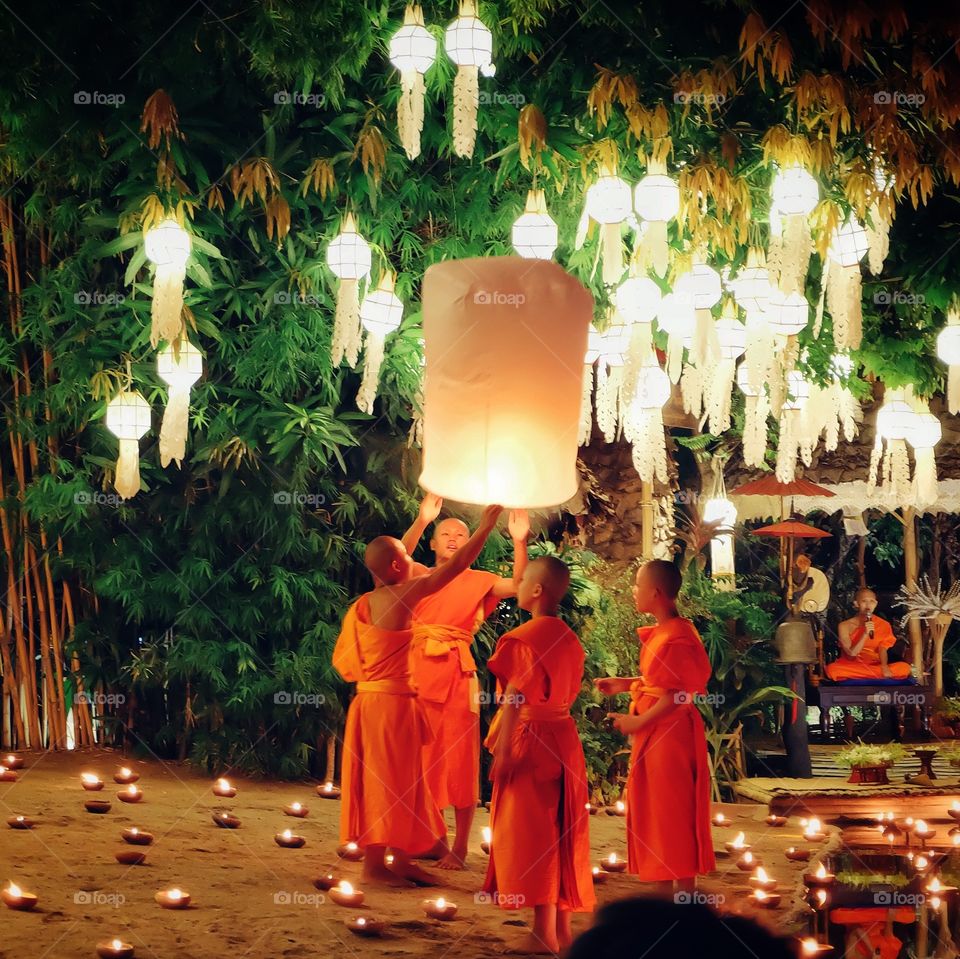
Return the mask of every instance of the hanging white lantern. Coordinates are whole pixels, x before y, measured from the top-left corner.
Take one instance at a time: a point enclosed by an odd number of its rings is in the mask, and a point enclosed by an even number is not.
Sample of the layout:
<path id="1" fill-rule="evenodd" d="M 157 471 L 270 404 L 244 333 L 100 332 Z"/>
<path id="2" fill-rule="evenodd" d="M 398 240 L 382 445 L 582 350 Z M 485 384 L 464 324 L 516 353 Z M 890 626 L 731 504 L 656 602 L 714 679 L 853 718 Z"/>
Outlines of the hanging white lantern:
<path id="1" fill-rule="evenodd" d="M 742 453 L 745 464 L 750 467 L 758 467 L 764 464 L 767 448 L 767 418 L 770 413 L 770 402 L 763 383 L 755 384 L 750 381 L 748 364 L 744 362 L 737 367 L 736 382 L 744 395 L 745 413 Z"/>
<path id="2" fill-rule="evenodd" d="M 798 334 L 807 326 L 809 315 L 809 307 L 806 298 L 800 293 L 786 293 L 776 288 L 770 298 L 766 315 L 767 321 L 775 334 L 785 337 Z"/>
<path id="3" fill-rule="evenodd" d="M 762 251 L 755 248 L 750 249 L 746 265 L 730 282 L 730 287 L 739 306 L 748 314 L 765 312 L 774 290 Z"/>
<path id="4" fill-rule="evenodd" d="M 445 51 L 458 68 L 454 83 L 453 149 L 456 155 L 465 158 L 472 157 L 475 146 L 477 127 L 477 112 L 479 101 L 479 86 L 478 75 L 481 71 L 486 76 L 492 76 L 494 71 L 492 60 L 492 33 L 478 17 L 475 0 L 461 0 L 458 17 L 447 27 L 445 34 Z"/>
<path id="5" fill-rule="evenodd" d="M 819 186 L 813 176 L 801 166 L 795 165 L 778 170 L 772 185 L 772 199 L 773 205 L 778 213 L 785 216 L 808 216 L 814 209 L 819 201 Z"/>
<path id="6" fill-rule="evenodd" d="M 668 265 L 668 223 L 677 216 L 680 206 L 680 193 L 678 184 L 667 174 L 665 165 L 661 162 L 651 162 L 648 174 L 643 177 L 634 189 L 634 209 L 644 222 L 645 227 L 640 238 L 640 259 L 645 265 L 647 261 L 657 275 L 664 276 Z"/>
<path id="7" fill-rule="evenodd" d="M 695 263 L 690 272 L 692 277 L 694 301 L 694 308 L 700 310 L 709 310 L 720 301 L 722 294 L 722 286 L 720 274 L 713 268 L 705 263 Z"/>
<path id="8" fill-rule="evenodd" d="M 657 315 L 662 299 L 660 287 L 648 277 L 634 276 L 626 279 L 618 286 L 614 295 L 614 302 L 617 310 L 624 319 L 632 323 L 650 323 Z"/>
<path id="9" fill-rule="evenodd" d="M 641 367 L 637 382 L 637 389 L 633 400 L 640 409 L 662 409 L 670 399 L 671 393 L 671 384 L 668 376 L 659 365 L 648 364 Z"/>
<path id="10" fill-rule="evenodd" d="M 511 239 L 514 249 L 520 256 L 530 259 L 551 259 L 558 244 L 558 228 L 556 222 L 548 215 L 543 190 L 531 189 L 528 193 L 524 213 L 513 223 Z"/>
<path id="11" fill-rule="evenodd" d="M 106 412 L 106 426 L 119 439 L 119 454 L 115 469 L 114 488 L 123 499 L 134 497 L 140 488 L 139 457 L 139 440 L 151 427 L 151 408 L 139 391 L 126 391 L 119 394 L 108 404 Z"/>
<path id="12" fill-rule="evenodd" d="M 401 92 L 397 108 L 397 117 L 399 137 L 409 160 L 415 159 L 421 153 L 421 136 L 424 119 L 424 101 L 425 97 L 424 74 L 436 59 L 436 41 L 432 34 L 425 28 L 422 9 L 418 4 L 408 4 L 405 10 L 403 26 L 391 37 L 389 48 L 389 58 L 393 66 L 400 72 Z"/>
<path id="13" fill-rule="evenodd" d="M 597 181 L 586 190 L 584 215 L 600 225 L 600 234 L 603 283 L 611 285 L 619 281 L 624 271 L 624 263 L 621 226 L 632 212 L 632 198 L 629 185 L 608 167 L 602 166 Z"/>
<path id="14" fill-rule="evenodd" d="M 151 345 L 155 347 L 161 341 L 174 342 L 179 338 L 182 331 L 183 287 L 186 265 L 191 249 L 190 235 L 175 219 L 168 218 L 146 231 L 144 238 L 145 257 L 155 266 L 155 271 L 151 309 Z"/>
<path id="15" fill-rule="evenodd" d="M 666 450 L 662 411 L 671 396 L 671 384 L 668 376 L 660 367 L 653 353 L 648 351 L 646 360 L 638 371 L 635 391 L 624 419 L 624 435 L 631 445 L 633 464 L 642 482 L 652 482 L 655 478 L 664 484 L 668 481 Z"/>
<path id="16" fill-rule="evenodd" d="M 876 428 L 878 435 L 885 440 L 906 440 L 915 426 L 915 419 L 916 415 L 910 405 L 902 399 L 893 399 L 886 402 L 877 413 Z"/>
<path id="17" fill-rule="evenodd" d="M 603 345 L 602 335 L 592 322 L 588 332 L 588 342 L 585 354 L 581 398 L 578 445 L 583 446 L 588 445 L 591 440 L 593 420 L 593 368 L 600 355 Z"/>
<path id="18" fill-rule="evenodd" d="M 378 387 L 380 371 L 384 356 L 385 337 L 398 329 L 402 321 L 403 305 L 395 293 L 395 275 L 387 270 L 382 276 L 376 289 L 367 294 L 360 307 L 360 321 L 366 332 L 363 376 L 357 396 L 357 407 L 365 413 L 372 414 Z"/>
<path id="19" fill-rule="evenodd" d="M 832 234 L 828 254 L 833 261 L 843 267 L 857 267 L 869 248 L 867 234 L 863 226 L 851 217 L 841 227 L 835 228 Z"/>
<path id="20" fill-rule="evenodd" d="M 907 390 L 887 390 L 884 403 L 878 411 L 876 420 L 875 445 L 871 455 L 868 477 L 868 490 L 882 485 L 886 493 L 900 503 L 910 502 L 913 494 L 906 440 L 914 428 L 917 415 L 907 399 Z"/>
<path id="21" fill-rule="evenodd" d="M 359 314 L 359 281 L 369 275 L 372 263 L 371 248 L 358 232 L 352 213 L 347 213 L 340 232 L 328 246 L 326 254 L 327 263 L 333 273 L 340 281 L 337 295 L 331 351 L 333 366 L 337 368 L 345 356 L 350 367 L 356 368 L 361 342 Z"/>
<path id="22" fill-rule="evenodd" d="M 703 516 L 704 522 L 719 522 L 717 533 L 711 539 L 711 577 L 717 590 L 733 590 L 735 586 L 734 542 L 733 533 L 737 515 L 735 505 L 723 495 L 708 499 L 704 506 Z"/>
<path id="23" fill-rule="evenodd" d="M 725 315 L 715 323 L 715 328 L 719 343 L 721 359 L 734 361 L 745 352 L 747 343 L 746 330 L 744 324 L 732 317 Z"/>
<path id="24" fill-rule="evenodd" d="M 683 350 L 691 347 L 696 324 L 696 313 L 693 304 L 693 296 L 691 291 L 674 287 L 673 291 L 663 296 L 658 309 L 657 319 L 658 325 L 668 336 L 666 358 L 668 375 L 673 383 L 679 382 L 682 369 Z"/>
<path id="25" fill-rule="evenodd" d="M 595 404 L 598 424 L 607 442 L 613 442 L 619 433 L 622 421 L 622 411 L 621 406 L 624 377 L 624 369 L 630 342 L 630 328 L 624 324 L 612 323 L 601 335 L 599 341 L 599 355 L 598 359 Z"/>
<path id="26" fill-rule="evenodd" d="M 718 533 L 732 533 L 737 517 L 737 508 L 727 497 L 712 497 L 705 502 L 703 513 L 703 519 L 705 523 L 719 522 Z"/>
<path id="27" fill-rule="evenodd" d="M 179 466 L 184 457 L 189 420 L 190 389 L 203 373 L 203 358 L 198 348 L 183 336 L 175 350 L 173 344 L 168 344 L 158 353 L 157 362 L 158 375 L 169 387 L 167 403 L 162 420 L 159 442 L 160 462 L 165 468 L 172 459 Z"/>
<path id="28" fill-rule="evenodd" d="M 937 502 L 939 494 L 937 469 L 935 455 L 935 448 L 942 438 L 943 433 L 940 419 L 930 412 L 926 402 L 917 405 L 921 408 L 916 412 L 913 426 L 907 438 L 913 448 L 915 461 L 914 482 L 915 503 L 922 509 Z"/>
<path id="29" fill-rule="evenodd" d="M 960 413 L 960 313 L 955 309 L 950 309 L 947 315 L 947 325 L 938 335 L 936 343 L 936 350 L 938 358 L 948 366 L 948 374 L 946 395 L 948 409 L 951 414 Z"/>

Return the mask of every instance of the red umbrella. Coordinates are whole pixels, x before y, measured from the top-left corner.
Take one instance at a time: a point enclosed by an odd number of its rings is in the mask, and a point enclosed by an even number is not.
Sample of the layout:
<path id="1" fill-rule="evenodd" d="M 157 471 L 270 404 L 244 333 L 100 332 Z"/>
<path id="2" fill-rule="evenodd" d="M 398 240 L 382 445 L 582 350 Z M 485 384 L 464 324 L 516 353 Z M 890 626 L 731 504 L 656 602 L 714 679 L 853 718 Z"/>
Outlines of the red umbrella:
<path id="1" fill-rule="evenodd" d="M 764 495 L 785 497 L 792 496 L 814 496 L 831 497 L 837 495 L 831 491 L 808 480 L 799 478 L 786 483 L 780 481 L 772 474 L 746 483 L 731 492 L 738 495 Z"/>
<path id="2" fill-rule="evenodd" d="M 829 538 L 832 534 L 798 521 L 790 520 L 758 528 L 752 531 L 753 535 L 771 536 L 785 538 Z"/>

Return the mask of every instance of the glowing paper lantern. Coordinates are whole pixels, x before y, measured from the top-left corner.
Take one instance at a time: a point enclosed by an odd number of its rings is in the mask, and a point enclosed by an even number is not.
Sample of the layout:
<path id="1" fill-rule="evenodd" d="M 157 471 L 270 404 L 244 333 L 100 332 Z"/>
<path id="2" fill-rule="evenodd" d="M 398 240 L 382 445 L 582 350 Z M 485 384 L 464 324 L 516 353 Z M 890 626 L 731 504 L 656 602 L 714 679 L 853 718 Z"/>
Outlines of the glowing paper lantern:
<path id="1" fill-rule="evenodd" d="M 656 317 L 662 298 L 661 290 L 655 282 L 647 277 L 635 276 L 626 278 L 618 287 L 614 295 L 614 300 L 617 310 L 624 319 L 632 323 L 649 323 Z"/>
<path id="2" fill-rule="evenodd" d="M 694 309 L 709 310 L 720 301 L 722 294 L 722 286 L 720 274 L 706 263 L 695 263 L 690 272 L 692 276 L 694 303 Z"/>
<path id="3" fill-rule="evenodd" d="M 746 328 L 743 323 L 731 317 L 725 315 L 718 320 L 715 326 L 720 348 L 721 359 L 734 361 L 746 351 Z"/>
<path id="4" fill-rule="evenodd" d="M 734 504 L 724 495 L 708 499 L 704 507 L 703 518 L 705 522 L 719 522 L 717 532 L 711 539 L 711 576 L 717 590 L 733 590 L 735 586 L 735 568 L 733 531 L 737 514 Z"/>
<path id="5" fill-rule="evenodd" d="M 809 307 L 806 299 L 800 292 L 786 293 L 778 289 L 774 289 L 770 297 L 766 315 L 767 321 L 773 331 L 778 335 L 785 337 L 797 334 L 805 328 L 808 322 L 809 314 Z"/>
<path id="6" fill-rule="evenodd" d="M 423 285 L 423 322 L 428 371 L 425 385 L 423 470 L 419 482 L 424 489 L 454 501 L 477 504 L 499 503 L 507 507 L 540 508 L 566 502 L 577 490 L 576 458 L 583 366 L 593 308 L 591 295 L 556 263 L 512 257 L 486 257 L 437 263 L 426 269 Z"/>
<path id="7" fill-rule="evenodd" d="M 875 445 L 872 452 L 868 477 L 868 488 L 875 488 L 882 482 L 885 492 L 901 503 L 911 502 L 915 494 L 911 482 L 909 458 L 905 442 L 916 426 L 917 415 L 907 398 L 907 390 L 887 390 L 884 404 L 877 412 Z"/>
<path id="8" fill-rule="evenodd" d="M 474 0 L 461 0 L 458 17 L 450 23 L 445 32 L 445 51 L 458 68 L 454 83 L 453 147 L 456 155 L 466 158 L 473 156 L 477 129 L 477 112 L 479 100 L 478 72 L 483 72 L 485 76 L 492 76 L 494 71 L 492 60 L 492 33 L 478 17 Z"/>
<path id="9" fill-rule="evenodd" d="M 867 252 L 869 247 L 866 230 L 852 218 L 848 219 L 840 228 L 835 228 L 832 234 L 828 254 L 833 261 L 842 267 L 854 267 L 858 265 L 863 257 Z"/>
<path id="10" fill-rule="evenodd" d="M 642 482 L 652 482 L 655 478 L 665 483 L 668 479 L 665 438 L 662 415 L 662 409 L 672 395 L 669 376 L 660 368 L 653 353 L 649 353 L 647 359 L 638 372 L 635 391 L 624 419 L 624 435 L 631 444 L 633 464 Z"/>
<path id="11" fill-rule="evenodd" d="M 772 205 L 778 213 L 785 216 L 808 216 L 816 206 L 819 200 L 819 188 L 817 182 L 808 171 L 799 166 L 789 166 L 778 171 L 772 185 Z"/>
<path id="12" fill-rule="evenodd" d="M 179 466 L 184 456 L 189 420 L 190 389 L 203 373 L 203 358 L 198 348 L 184 337 L 179 341 L 178 350 L 171 343 L 158 353 L 157 362 L 158 375 L 169 387 L 167 403 L 162 419 L 159 444 L 161 466 L 166 467 L 172 459 Z"/>
<path id="13" fill-rule="evenodd" d="M 604 166 L 597 181 L 587 189 L 585 199 L 585 217 L 593 220 L 600 225 L 601 233 L 602 274 L 604 282 L 611 285 L 618 282 L 624 271 L 624 265 L 621 232 L 621 224 L 632 214 L 632 198 L 629 185 L 609 168 Z"/>
<path id="14" fill-rule="evenodd" d="M 340 281 L 337 294 L 331 350 L 334 369 L 338 367 L 345 356 L 350 367 L 356 368 L 361 342 L 359 314 L 359 281 L 370 274 L 372 260 L 370 247 L 358 231 L 352 214 L 347 213 L 340 232 L 327 247 L 326 260 L 332 272 Z"/>
<path id="15" fill-rule="evenodd" d="M 368 293 L 360 307 L 360 318 L 362 326 L 367 332 L 365 343 L 364 372 L 357 396 L 357 406 L 362 411 L 372 415 L 384 354 L 384 343 L 387 335 L 399 328 L 402 320 L 403 304 L 395 294 L 395 278 L 393 272 L 387 271 L 383 275 L 377 288 Z"/>
<path id="16" fill-rule="evenodd" d="M 921 507 L 932 505 L 937 501 L 939 493 L 937 469 L 935 457 L 935 448 L 942 438 L 942 426 L 939 419 L 929 411 L 927 404 L 922 403 L 920 411 L 915 412 L 914 423 L 907 438 L 914 451 L 915 465 L 914 480 L 916 504 Z"/>
<path id="17" fill-rule="evenodd" d="M 948 410 L 952 414 L 960 413 L 960 314 L 955 310 L 950 310 L 947 317 L 948 325 L 939 333 L 936 344 L 937 357 L 948 366 L 947 397 Z"/>
<path id="18" fill-rule="evenodd" d="M 121 498 L 131 498 L 140 490 L 139 456 L 139 440 L 151 427 L 151 408 L 139 391 L 126 391 L 119 394 L 108 404 L 106 414 L 106 426 L 119 439 L 119 454 L 115 469 L 114 487 Z"/>
<path id="19" fill-rule="evenodd" d="M 179 339 L 182 329 L 183 289 L 185 270 L 191 247 L 190 236 L 176 220 L 170 218 L 147 230 L 144 236 L 144 245 L 146 257 L 155 267 L 153 294 L 151 306 L 151 345 L 155 347 L 161 340 L 173 342 Z"/>
<path id="20" fill-rule="evenodd" d="M 915 426 L 915 413 L 911 406 L 902 399 L 892 399 L 884 404 L 877 413 L 876 429 L 879 436 L 886 440 L 906 440 Z"/>
<path id="21" fill-rule="evenodd" d="M 401 81 L 401 92 L 397 108 L 398 130 L 401 142 L 409 159 L 414 160 L 421 153 L 421 135 L 424 118 L 424 101 L 425 97 L 424 74 L 436 59 L 436 40 L 425 27 L 422 10 L 419 5 L 408 4 L 405 10 L 403 26 L 392 36 L 389 46 L 389 60 L 400 73 Z"/>
<path id="22" fill-rule="evenodd" d="M 644 222 L 644 228 L 641 240 L 641 262 L 649 261 L 650 265 L 658 275 L 665 275 L 668 264 L 668 222 L 678 215 L 680 204 L 680 193 L 678 184 L 666 174 L 665 166 L 661 163 L 651 163 L 649 173 L 641 179 L 634 190 L 634 209 Z"/>
<path id="23" fill-rule="evenodd" d="M 556 223 L 547 212 L 543 190 L 532 189 L 528 193 L 524 212 L 514 223 L 512 229 L 512 244 L 515 250 L 520 256 L 530 259 L 551 259 L 558 244 L 558 228 Z"/>

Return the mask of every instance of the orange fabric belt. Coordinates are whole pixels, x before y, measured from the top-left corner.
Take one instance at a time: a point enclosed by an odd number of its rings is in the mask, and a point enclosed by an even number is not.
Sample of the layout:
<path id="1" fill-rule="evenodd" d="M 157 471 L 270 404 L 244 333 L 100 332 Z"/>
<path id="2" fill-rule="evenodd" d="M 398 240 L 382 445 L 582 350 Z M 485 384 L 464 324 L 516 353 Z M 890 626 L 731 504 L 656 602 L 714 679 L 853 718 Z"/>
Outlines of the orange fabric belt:
<path id="1" fill-rule="evenodd" d="M 637 699 L 644 695 L 650 695 L 659 697 L 667 694 L 669 690 L 659 687 L 653 687 L 635 683 L 631 685 L 630 693 L 633 698 Z"/>
<path id="2" fill-rule="evenodd" d="M 397 679 L 382 679 L 384 680 L 358 682 L 356 688 L 358 693 L 376 693 L 393 695 L 416 696 L 415 692 L 407 680 Z"/>
<path id="3" fill-rule="evenodd" d="M 549 722 L 560 721 L 570 718 L 570 706 L 528 705 L 520 705 L 519 710 L 519 721 Z"/>
<path id="4" fill-rule="evenodd" d="M 466 673 L 476 672 L 476 665 L 470 649 L 473 639 L 473 634 L 464 629 L 440 624 L 414 624 L 413 629 L 413 643 L 422 644 L 424 657 L 446 657 L 451 651 L 458 657 L 461 670 Z"/>

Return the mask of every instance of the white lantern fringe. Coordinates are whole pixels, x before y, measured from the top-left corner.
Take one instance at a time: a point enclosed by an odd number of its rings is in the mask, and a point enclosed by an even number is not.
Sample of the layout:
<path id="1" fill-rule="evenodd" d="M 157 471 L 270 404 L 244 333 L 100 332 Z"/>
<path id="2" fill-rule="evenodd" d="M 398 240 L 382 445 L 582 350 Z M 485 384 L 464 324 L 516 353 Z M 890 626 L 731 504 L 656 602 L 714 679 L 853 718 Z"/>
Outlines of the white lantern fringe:
<path id="1" fill-rule="evenodd" d="M 139 492 L 140 486 L 139 457 L 139 440 L 151 427 L 151 408 L 139 391 L 128 391 L 119 394 L 108 405 L 106 413 L 106 426 L 117 436 L 119 443 L 119 453 L 115 468 L 114 487 L 122 499 L 132 498 Z"/>
<path id="2" fill-rule="evenodd" d="M 913 449 L 915 461 L 913 499 L 916 506 L 923 509 L 937 502 L 939 494 L 937 469 L 935 457 L 935 448 L 942 438 L 942 427 L 939 419 L 929 411 L 929 406 L 926 401 L 914 400 L 915 421 L 907 439 Z"/>
<path id="3" fill-rule="evenodd" d="M 380 370 L 384 356 L 385 337 L 400 327 L 404 305 L 395 294 L 395 275 L 387 270 L 383 275 L 377 288 L 367 295 L 360 307 L 360 321 L 366 332 L 364 354 L 364 371 L 357 397 L 358 409 L 371 415 L 378 389 Z"/>
<path id="4" fill-rule="evenodd" d="M 597 374 L 595 406 L 598 425 L 608 443 L 615 441 L 620 433 L 622 422 L 622 406 L 624 373 L 629 345 L 630 331 L 628 327 L 622 324 L 612 323 L 600 336 L 600 352 L 597 364 Z"/>
<path id="5" fill-rule="evenodd" d="M 146 231 L 144 238 L 145 253 L 147 258 L 155 267 L 151 313 L 151 345 L 155 348 L 160 341 L 173 342 L 178 340 L 182 332 L 183 288 L 186 264 L 189 257 L 191 246 L 190 236 L 176 220 L 169 218 Z"/>
<path id="6" fill-rule="evenodd" d="M 548 214 L 543 190 L 531 189 L 528 193 L 524 212 L 513 224 L 511 238 L 514 249 L 521 257 L 533 259 L 551 259 L 558 244 L 558 228 L 556 223 Z"/>
<path id="7" fill-rule="evenodd" d="M 471 158 L 475 147 L 477 128 L 477 113 L 479 101 L 479 72 L 483 72 L 484 76 L 492 76 L 494 71 L 492 60 L 492 33 L 478 17 L 474 0 L 461 0 L 458 17 L 448 25 L 445 35 L 445 48 L 448 56 L 457 66 L 454 87 L 453 146 L 456 155 L 463 158 Z"/>
<path id="8" fill-rule="evenodd" d="M 826 302 L 834 322 L 834 341 L 838 350 L 858 349 L 862 340 L 862 280 L 860 261 L 868 248 L 867 232 L 851 218 L 844 225 L 834 230 L 828 253 L 829 265 L 826 270 Z"/>
<path id="9" fill-rule="evenodd" d="M 645 225 L 640 240 L 639 256 L 642 262 L 649 264 L 657 275 L 665 276 L 668 265 L 668 223 L 678 215 L 680 204 L 679 185 L 667 175 L 665 163 L 653 160 L 649 165 L 647 175 L 642 178 L 634 189 L 634 209 Z"/>
<path id="10" fill-rule="evenodd" d="M 946 394 L 948 410 L 951 414 L 960 413 L 960 311 L 952 307 L 947 313 L 947 326 L 939 333 L 936 344 L 937 357 L 948 366 L 948 373 Z"/>
<path id="11" fill-rule="evenodd" d="M 711 578 L 716 589 L 720 591 L 731 591 L 735 589 L 735 564 L 733 531 L 737 515 L 736 507 L 727 497 L 722 482 L 722 474 L 718 469 L 718 487 L 711 498 L 706 501 L 703 512 L 703 521 L 709 523 L 719 523 L 716 534 L 711 538 Z"/>
<path id="12" fill-rule="evenodd" d="M 652 482 L 654 478 L 665 484 L 668 480 L 667 465 L 662 409 L 670 399 L 671 385 L 668 376 L 660 367 L 652 354 L 648 354 L 647 361 L 641 366 L 636 382 L 636 389 L 625 418 L 624 427 L 625 438 L 631 443 L 633 464 L 641 480 L 645 482 Z"/>
<path id="13" fill-rule="evenodd" d="M 356 368 L 361 346 L 361 329 L 359 311 L 359 281 L 370 274 L 372 259 L 370 247 L 357 230 L 353 214 L 347 213 L 340 232 L 328 246 L 326 257 L 330 269 L 340 282 L 337 294 L 331 350 L 333 366 L 335 370 L 345 357 L 351 369 Z"/>
<path id="14" fill-rule="evenodd" d="M 400 72 L 401 92 L 397 108 L 398 131 L 401 143 L 409 159 L 416 159 L 421 153 L 421 135 L 423 126 L 425 93 L 424 74 L 436 59 L 436 40 L 425 27 L 422 9 L 418 4 L 408 4 L 405 10 L 403 26 L 392 36 L 389 47 L 389 58 L 394 67 Z"/>
<path id="15" fill-rule="evenodd" d="M 157 362 L 158 376 L 169 386 L 167 403 L 162 418 L 159 442 L 160 463 L 164 468 L 173 460 L 179 466 L 184 457 L 189 425 L 190 390 L 203 373 L 203 358 L 198 348 L 184 337 L 175 351 L 173 344 L 169 344 L 158 353 Z"/>
<path id="16" fill-rule="evenodd" d="M 892 221 L 887 204 L 881 203 L 879 199 L 871 203 L 869 210 L 869 223 L 866 228 L 869 247 L 868 254 L 868 267 L 872 275 L 876 276 L 880 274 L 889 251 L 889 237 Z M 893 179 L 878 163 L 874 171 L 874 179 L 878 189 L 884 194 L 888 194 L 888 198 L 892 197 Z"/>
<path id="17" fill-rule="evenodd" d="M 770 235 L 770 249 L 767 263 L 776 269 L 771 274 L 771 281 L 786 293 L 803 291 L 813 246 L 808 218 L 819 200 L 819 188 L 815 179 L 800 166 L 791 166 L 777 172 L 771 188 Z"/>
<path id="18" fill-rule="evenodd" d="M 868 478 L 868 488 L 873 489 L 882 485 L 884 492 L 900 503 L 912 502 L 912 488 L 909 457 L 905 441 L 915 426 L 915 413 L 907 398 L 906 390 L 888 390 L 883 405 L 877 413 L 875 446 L 872 452 Z"/>
<path id="19" fill-rule="evenodd" d="M 603 336 L 592 323 L 588 332 L 588 346 L 585 352 L 578 437 L 578 445 L 583 446 L 588 445 L 591 439 L 593 424 L 593 406 L 594 366 L 601 354 L 603 346 Z"/>
<path id="20" fill-rule="evenodd" d="M 603 282 L 608 285 L 618 283 L 625 269 L 622 236 L 622 225 L 632 213 L 632 197 L 629 185 L 607 166 L 601 166 L 599 179 L 586 190 L 584 215 L 598 224 L 601 232 L 600 243 Z M 584 233 L 583 229 L 578 235 L 578 246 L 582 245 Z"/>
<path id="21" fill-rule="evenodd" d="M 737 368 L 737 382 L 744 396 L 745 412 L 742 453 L 745 465 L 756 468 L 764 465 L 767 451 L 767 419 L 770 413 L 770 402 L 763 382 L 755 384 L 751 381 L 746 361 Z"/>

